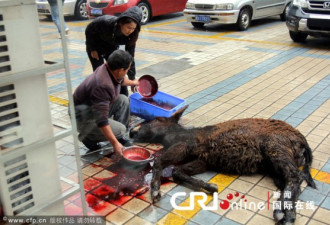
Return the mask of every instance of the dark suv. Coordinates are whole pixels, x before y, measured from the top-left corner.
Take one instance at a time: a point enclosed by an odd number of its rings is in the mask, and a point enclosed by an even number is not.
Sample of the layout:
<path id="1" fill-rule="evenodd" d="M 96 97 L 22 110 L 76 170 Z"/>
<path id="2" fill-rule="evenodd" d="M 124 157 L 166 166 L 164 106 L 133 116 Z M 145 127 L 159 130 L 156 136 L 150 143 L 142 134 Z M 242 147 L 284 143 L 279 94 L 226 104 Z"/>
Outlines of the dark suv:
<path id="1" fill-rule="evenodd" d="M 323 36 L 330 37 L 330 0 L 294 0 L 289 10 L 286 22 L 287 27 L 288 27 L 291 39 L 295 42 L 301 42 L 305 41 L 308 35 L 315 36 Z"/>

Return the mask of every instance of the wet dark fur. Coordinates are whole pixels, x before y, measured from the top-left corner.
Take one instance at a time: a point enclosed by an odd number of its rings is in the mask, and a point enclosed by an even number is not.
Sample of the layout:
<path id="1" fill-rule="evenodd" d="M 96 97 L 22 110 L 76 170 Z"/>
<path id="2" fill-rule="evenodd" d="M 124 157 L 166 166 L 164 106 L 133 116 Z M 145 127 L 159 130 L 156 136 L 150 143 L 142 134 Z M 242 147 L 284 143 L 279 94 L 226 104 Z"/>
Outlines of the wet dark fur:
<path id="1" fill-rule="evenodd" d="M 315 184 L 311 176 L 309 171 L 312 160 L 312 152 L 304 136 L 297 130 L 283 121 L 271 119 L 257 119 L 253 118 L 234 120 L 200 128 L 187 129 L 178 124 L 178 121 L 185 109 L 185 107 L 170 118 L 158 118 L 148 123 L 142 125 L 138 131 L 132 131 L 131 136 L 137 141 L 156 143 L 160 143 L 164 145 L 164 152 L 160 157 L 156 159 L 153 168 L 153 178 L 151 184 L 151 194 L 154 202 L 160 200 L 160 178 L 162 169 L 170 165 L 176 165 L 173 171 L 173 179 L 183 181 L 198 189 L 202 189 L 212 193 L 218 190 L 216 184 L 209 184 L 197 179 L 191 177 L 191 175 L 202 173 L 208 170 L 212 170 L 225 173 L 242 175 L 244 174 L 267 173 L 272 177 L 276 186 L 281 190 L 282 194 L 279 199 L 284 205 L 284 201 L 289 201 L 296 202 L 300 193 L 300 186 L 304 179 L 308 185 L 315 188 Z M 291 210 L 285 209 L 274 211 L 274 217 L 278 224 L 290 224 L 294 223 L 295 217 L 295 208 Z M 291 192 L 291 198 L 284 198 L 283 194 L 286 190 Z M 299 166 L 303 166 L 303 171 L 299 170 Z"/>

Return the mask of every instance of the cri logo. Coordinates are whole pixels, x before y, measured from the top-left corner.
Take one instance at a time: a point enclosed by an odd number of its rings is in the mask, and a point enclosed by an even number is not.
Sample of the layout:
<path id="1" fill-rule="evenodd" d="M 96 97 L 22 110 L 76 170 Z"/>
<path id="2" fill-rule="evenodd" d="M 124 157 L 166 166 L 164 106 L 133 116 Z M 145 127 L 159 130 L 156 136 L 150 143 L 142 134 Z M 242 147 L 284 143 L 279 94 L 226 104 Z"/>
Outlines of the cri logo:
<path id="1" fill-rule="evenodd" d="M 189 198 L 190 198 L 189 205 L 190 206 L 181 206 L 177 205 L 175 199 L 179 197 L 185 197 L 187 193 L 183 192 L 178 192 L 172 195 L 170 202 L 173 208 L 179 210 L 193 210 L 195 207 L 195 200 L 203 210 L 217 210 L 218 208 L 219 207 L 224 210 L 228 209 L 230 206 L 230 201 L 234 199 L 234 195 L 237 199 L 239 197 L 244 201 L 246 206 L 246 204 L 247 200 L 246 200 L 244 195 L 240 196 L 239 192 L 235 192 L 233 196 L 233 194 L 230 193 L 226 195 L 227 200 L 222 200 L 219 204 L 218 193 L 214 192 L 213 195 L 213 205 L 206 205 L 208 197 L 207 196 L 204 192 L 191 192 Z M 260 202 L 258 205 L 259 209 L 261 209 L 265 208 L 265 205 L 262 201 L 260 205 Z M 236 206 L 239 204 L 233 203 L 232 202 L 232 206 L 236 205 Z M 242 203 L 241 201 L 239 206 L 242 208 Z M 197 196 L 201 197 L 203 198 L 197 198 Z"/>
<path id="2" fill-rule="evenodd" d="M 323 7 L 324 8 L 330 8 L 330 2 L 324 2 Z"/>

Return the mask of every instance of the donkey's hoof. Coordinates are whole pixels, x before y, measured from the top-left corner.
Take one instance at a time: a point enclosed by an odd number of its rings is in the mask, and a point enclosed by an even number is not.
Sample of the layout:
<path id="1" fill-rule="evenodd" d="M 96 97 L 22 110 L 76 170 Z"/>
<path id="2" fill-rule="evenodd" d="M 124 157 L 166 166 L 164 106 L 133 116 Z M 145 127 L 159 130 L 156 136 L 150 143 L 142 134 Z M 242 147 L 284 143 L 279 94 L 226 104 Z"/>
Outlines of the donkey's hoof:
<path id="1" fill-rule="evenodd" d="M 153 204 L 154 203 L 158 202 L 161 198 L 161 195 L 159 191 L 152 191 L 151 196 Z"/>
<path id="2" fill-rule="evenodd" d="M 294 222 L 285 221 L 284 219 L 281 220 L 276 222 L 275 225 L 294 225 Z"/>
<path id="3" fill-rule="evenodd" d="M 276 209 L 278 210 L 274 210 L 273 215 L 274 219 L 278 222 L 275 224 L 284 224 L 280 221 L 282 221 L 284 217 L 284 212 L 281 212 L 283 211 Z"/>
<path id="4" fill-rule="evenodd" d="M 211 193 L 218 192 L 218 186 L 217 185 L 212 183 L 208 183 L 207 186 L 207 191 L 209 191 Z"/>
<path id="5" fill-rule="evenodd" d="M 286 210 L 285 212 L 285 216 L 284 220 L 285 220 L 283 224 L 286 225 L 293 225 L 296 219 L 296 215 L 295 211 L 290 211 Z"/>
<path id="6" fill-rule="evenodd" d="M 282 224 L 287 225 L 294 225 L 294 222 L 290 222 L 286 221 Z"/>

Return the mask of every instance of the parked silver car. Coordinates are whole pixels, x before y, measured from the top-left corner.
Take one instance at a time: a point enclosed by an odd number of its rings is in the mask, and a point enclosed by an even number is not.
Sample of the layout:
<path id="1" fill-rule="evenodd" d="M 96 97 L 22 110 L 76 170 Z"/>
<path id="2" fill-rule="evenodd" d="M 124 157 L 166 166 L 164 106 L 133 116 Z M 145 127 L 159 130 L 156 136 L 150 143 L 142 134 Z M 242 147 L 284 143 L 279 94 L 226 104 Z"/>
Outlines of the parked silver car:
<path id="1" fill-rule="evenodd" d="M 83 19 L 88 19 L 87 9 L 86 6 L 86 1 L 88 0 L 66 0 L 64 1 L 63 10 L 63 15 L 66 16 L 74 16 L 78 19 L 85 20 Z M 50 7 L 47 0 L 36 0 L 37 7 L 39 15 L 45 15 L 51 18 Z"/>
<path id="2" fill-rule="evenodd" d="M 330 37 L 330 0 L 324 0 L 315 1 L 309 0 L 294 0 L 289 10 L 287 19 L 286 23 L 288 28 L 291 39 L 295 42 L 304 42 L 309 35 L 318 37 L 319 36 Z"/>
<path id="3" fill-rule="evenodd" d="M 203 27 L 206 24 L 237 24 L 238 30 L 247 30 L 252 20 L 259 19 L 271 16 L 280 15 L 282 21 L 286 21 L 286 16 L 289 9 L 290 4 L 292 0 L 188 0 L 184 12 L 184 16 L 191 22 L 194 27 L 199 28 Z"/>

